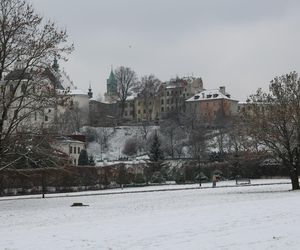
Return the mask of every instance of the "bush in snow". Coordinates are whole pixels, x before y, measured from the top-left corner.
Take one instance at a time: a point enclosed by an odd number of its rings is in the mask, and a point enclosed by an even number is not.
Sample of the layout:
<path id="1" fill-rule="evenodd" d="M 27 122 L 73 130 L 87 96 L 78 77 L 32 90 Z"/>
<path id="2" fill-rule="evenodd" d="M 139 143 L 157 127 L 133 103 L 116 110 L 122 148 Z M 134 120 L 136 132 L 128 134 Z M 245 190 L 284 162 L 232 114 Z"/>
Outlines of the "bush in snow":
<path id="1" fill-rule="evenodd" d="M 185 177 L 184 173 L 183 173 L 180 171 L 179 170 L 176 174 L 176 176 L 175 180 L 176 184 L 181 184 L 185 183 Z"/>
<path id="2" fill-rule="evenodd" d="M 136 154 L 137 153 L 138 143 L 136 139 L 137 138 L 130 138 L 126 140 L 124 147 L 122 151 L 122 153 L 128 156 L 132 156 Z"/>
<path id="3" fill-rule="evenodd" d="M 143 174 L 136 174 L 134 178 L 134 183 L 140 184 L 141 183 L 145 183 L 146 182 L 145 178 Z"/>

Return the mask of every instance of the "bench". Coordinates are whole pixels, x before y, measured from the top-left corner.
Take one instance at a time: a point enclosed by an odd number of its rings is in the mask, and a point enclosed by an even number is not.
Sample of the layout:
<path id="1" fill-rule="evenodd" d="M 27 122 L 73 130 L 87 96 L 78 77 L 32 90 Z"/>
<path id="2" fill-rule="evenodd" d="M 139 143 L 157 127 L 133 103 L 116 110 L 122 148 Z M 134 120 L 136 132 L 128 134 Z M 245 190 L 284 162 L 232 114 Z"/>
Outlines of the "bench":
<path id="1" fill-rule="evenodd" d="M 236 185 L 247 185 L 251 184 L 251 180 L 248 178 L 237 178 L 236 181 Z"/>

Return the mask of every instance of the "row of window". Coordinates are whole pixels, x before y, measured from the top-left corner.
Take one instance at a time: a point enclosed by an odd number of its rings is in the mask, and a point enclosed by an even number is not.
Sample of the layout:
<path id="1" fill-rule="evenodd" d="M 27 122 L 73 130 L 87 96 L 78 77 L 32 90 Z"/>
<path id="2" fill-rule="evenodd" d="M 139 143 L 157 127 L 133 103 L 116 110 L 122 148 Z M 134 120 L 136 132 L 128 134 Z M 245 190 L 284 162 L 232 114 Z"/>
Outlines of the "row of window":
<path id="1" fill-rule="evenodd" d="M 182 90 L 176 91 L 178 90 L 173 91 L 172 89 L 171 91 L 167 91 L 166 94 L 168 96 L 175 94 L 176 96 L 179 92 L 180 95 L 182 95 Z M 187 89 L 185 88 L 184 92 L 187 92 Z"/>
<path id="2" fill-rule="evenodd" d="M 80 147 L 70 146 L 69 149 L 69 153 L 72 154 L 80 154 L 81 150 L 81 148 Z"/>
<path id="3" fill-rule="evenodd" d="M 166 110 L 166 112 L 175 111 L 176 109 L 176 107 L 172 106 L 171 107 L 167 106 L 166 109 L 163 107 L 161 107 L 161 112 L 165 112 Z M 177 112 L 178 110 L 181 111 L 182 109 L 182 107 L 178 107 Z"/>

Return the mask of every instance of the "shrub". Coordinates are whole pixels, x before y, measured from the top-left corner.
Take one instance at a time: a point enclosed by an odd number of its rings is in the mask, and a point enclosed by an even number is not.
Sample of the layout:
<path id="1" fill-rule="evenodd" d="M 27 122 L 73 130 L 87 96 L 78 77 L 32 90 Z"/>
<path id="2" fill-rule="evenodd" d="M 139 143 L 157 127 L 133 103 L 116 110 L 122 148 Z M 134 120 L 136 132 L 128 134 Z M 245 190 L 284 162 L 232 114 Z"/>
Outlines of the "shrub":
<path id="1" fill-rule="evenodd" d="M 176 174 L 175 180 L 176 184 L 181 184 L 185 183 L 185 177 L 183 173 L 178 171 Z"/>
<path id="2" fill-rule="evenodd" d="M 134 183 L 140 184 L 141 183 L 145 183 L 146 182 L 145 178 L 143 174 L 139 174 L 135 175 L 134 179 Z"/>
<path id="3" fill-rule="evenodd" d="M 161 173 L 162 172 L 157 171 L 155 172 L 154 172 L 151 178 L 151 182 L 154 183 L 161 183 L 165 182 L 165 179 Z"/>
<path id="4" fill-rule="evenodd" d="M 131 156 L 136 154 L 137 153 L 138 143 L 136 139 L 134 138 L 130 138 L 126 140 L 124 147 L 122 151 L 122 153 L 128 156 Z"/>

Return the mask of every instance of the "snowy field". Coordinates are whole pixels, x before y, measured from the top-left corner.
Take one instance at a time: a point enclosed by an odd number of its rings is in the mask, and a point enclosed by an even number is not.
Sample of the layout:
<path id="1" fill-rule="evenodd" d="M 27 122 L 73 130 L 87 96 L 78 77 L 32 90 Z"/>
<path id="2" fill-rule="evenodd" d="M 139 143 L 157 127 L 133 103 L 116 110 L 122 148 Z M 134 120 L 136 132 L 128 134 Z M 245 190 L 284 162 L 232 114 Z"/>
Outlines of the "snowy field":
<path id="1" fill-rule="evenodd" d="M 300 192 L 290 192 L 291 184 L 276 185 L 210 188 L 202 189 L 176 190 L 163 192 L 127 193 L 70 197 L 54 197 L 46 199 L 19 199 L 9 200 L 4 198 L 0 198 L 0 249 L 107 249 L 208 249 L 299 249 L 300 243 L 300 232 L 299 228 L 300 216 Z M 82 202 L 89 205 L 85 207 L 69 207 L 74 202 Z M 153 187 L 134 189 L 149 192 Z M 264 183 L 270 183 L 270 179 Z"/>

